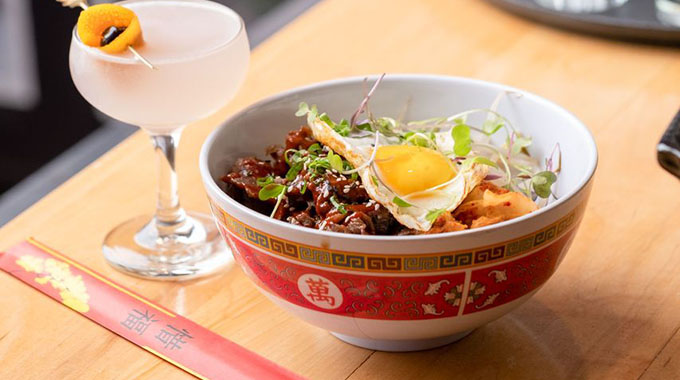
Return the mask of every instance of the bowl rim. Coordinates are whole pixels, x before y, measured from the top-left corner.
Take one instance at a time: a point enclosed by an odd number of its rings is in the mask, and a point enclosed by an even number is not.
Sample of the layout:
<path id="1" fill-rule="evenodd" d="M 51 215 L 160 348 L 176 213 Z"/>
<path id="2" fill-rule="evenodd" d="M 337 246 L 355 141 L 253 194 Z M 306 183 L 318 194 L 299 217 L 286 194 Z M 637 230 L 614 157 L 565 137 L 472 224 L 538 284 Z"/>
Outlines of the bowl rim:
<path id="1" fill-rule="evenodd" d="M 508 91 L 517 92 L 564 115 L 585 137 L 584 148 L 588 150 L 592 157 L 588 165 L 585 175 L 573 189 L 545 207 L 523 216 L 488 226 L 460 231 L 432 234 L 399 236 L 395 235 L 360 235 L 321 230 L 295 225 L 282 221 L 274 219 L 249 208 L 230 197 L 220 188 L 212 177 L 208 165 L 208 157 L 209 151 L 216 141 L 218 135 L 223 128 L 234 120 L 249 112 L 265 104 L 283 99 L 303 91 L 308 91 L 331 86 L 364 81 L 375 81 L 381 75 L 373 74 L 344 77 L 313 83 L 292 88 L 270 95 L 241 109 L 220 123 L 210 134 L 203 143 L 199 157 L 199 169 L 204 185 L 209 196 L 213 194 L 220 200 L 259 220 L 264 224 L 270 224 L 275 227 L 288 228 L 298 232 L 310 234 L 328 238 L 340 238 L 358 241 L 426 241 L 446 238 L 479 235 L 506 227 L 521 223 L 525 221 L 548 213 L 563 205 L 583 191 L 592 180 L 598 164 L 598 150 L 592 133 L 582 121 L 571 112 L 559 105 L 541 96 L 528 91 L 500 83 L 464 77 L 434 74 L 400 73 L 386 75 L 384 80 L 396 79 L 401 80 L 440 80 L 495 87 L 502 91 Z"/>

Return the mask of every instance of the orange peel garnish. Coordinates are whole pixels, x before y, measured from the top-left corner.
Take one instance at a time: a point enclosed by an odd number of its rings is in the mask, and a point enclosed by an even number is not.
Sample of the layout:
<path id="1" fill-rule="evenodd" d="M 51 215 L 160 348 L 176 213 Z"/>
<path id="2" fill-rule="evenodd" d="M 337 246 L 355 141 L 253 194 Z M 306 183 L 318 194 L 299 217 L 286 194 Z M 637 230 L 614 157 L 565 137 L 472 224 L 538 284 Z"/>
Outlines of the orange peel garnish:
<path id="1" fill-rule="evenodd" d="M 129 47 L 142 42 L 142 38 L 141 26 L 135 13 L 130 9 L 114 4 L 97 4 L 89 7 L 80 13 L 77 25 L 77 32 L 81 41 L 86 45 L 99 48 L 103 51 L 110 54 L 121 53 Z M 112 26 L 124 30 L 109 43 L 102 46 L 102 38 L 104 33 Z"/>

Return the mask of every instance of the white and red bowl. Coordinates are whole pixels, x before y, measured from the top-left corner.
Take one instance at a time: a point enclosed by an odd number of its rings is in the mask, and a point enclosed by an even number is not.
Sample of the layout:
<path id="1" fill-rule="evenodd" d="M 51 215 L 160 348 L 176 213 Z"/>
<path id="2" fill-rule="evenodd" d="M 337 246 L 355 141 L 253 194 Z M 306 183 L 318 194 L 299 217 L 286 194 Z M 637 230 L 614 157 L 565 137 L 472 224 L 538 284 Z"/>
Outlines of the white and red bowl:
<path id="1" fill-rule="evenodd" d="M 495 225 L 467 231 L 421 236 L 362 236 L 319 231 L 282 222 L 248 209 L 223 192 L 220 177 L 228 171 L 236 158 L 248 155 L 262 156 L 267 145 L 282 144 L 288 131 L 299 127 L 305 121 L 294 116 L 300 101 L 315 104 L 334 119 L 347 118 L 354 112 L 364 93 L 363 77 L 340 79 L 286 91 L 254 104 L 235 115 L 214 131 L 204 144 L 200 158 L 201 175 L 220 231 L 230 244 L 235 258 L 258 288 L 276 304 L 313 325 L 326 329 L 344 341 L 367 348 L 392 351 L 418 350 L 442 345 L 459 339 L 474 329 L 502 316 L 529 299 L 553 274 L 568 250 L 584 212 L 597 162 L 596 146 L 587 128 L 568 111 L 541 97 L 503 85 L 469 79 L 428 75 L 387 75 L 371 100 L 371 111 L 376 115 L 397 116 L 409 105 L 404 119 L 412 120 L 451 115 L 467 109 L 488 107 L 501 91 L 512 91 L 523 95 L 506 97 L 497 109 L 523 132 L 533 137 L 532 155 L 545 158 L 558 142 L 562 152 L 562 171 L 553 189 L 559 198 L 548 206 L 528 215 Z"/>

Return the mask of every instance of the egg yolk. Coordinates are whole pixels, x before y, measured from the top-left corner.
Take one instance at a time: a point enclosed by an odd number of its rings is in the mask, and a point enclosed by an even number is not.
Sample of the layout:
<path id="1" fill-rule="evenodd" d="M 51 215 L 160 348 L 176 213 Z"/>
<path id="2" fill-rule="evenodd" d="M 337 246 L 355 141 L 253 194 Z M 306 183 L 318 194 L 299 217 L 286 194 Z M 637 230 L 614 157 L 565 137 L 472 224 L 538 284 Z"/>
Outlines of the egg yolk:
<path id="1" fill-rule="evenodd" d="M 422 191 L 446 182 L 453 178 L 456 173 L 449 159 L 437 151 L 422 147 L 407 145 L 386 145 L 378 147 L 374 163 L 379 171 L 380 179 L 391 189 L 399 195 L 403 196 Z"/>

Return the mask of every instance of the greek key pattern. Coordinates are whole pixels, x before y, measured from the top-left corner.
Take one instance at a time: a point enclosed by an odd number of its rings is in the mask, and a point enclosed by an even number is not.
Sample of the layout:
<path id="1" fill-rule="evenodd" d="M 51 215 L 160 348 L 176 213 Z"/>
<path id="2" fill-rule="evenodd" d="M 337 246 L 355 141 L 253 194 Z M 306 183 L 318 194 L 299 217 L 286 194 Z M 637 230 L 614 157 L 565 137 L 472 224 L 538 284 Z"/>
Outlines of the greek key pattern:
<path id="1" fill-rule="evenodd" d="M 321 266 L 339 269 L 368 272 L 408 273 L 448 271 L 467 268 L 499 262 L 536 249 L 551 242 L 567 233 L 575 224 L 583 213 L 585 205 L 579 205 L 562 219 L 551 225 L 532 234 L 507 242 L 481 248 L 474 251 L 465 251 L 417 255 L 386 255 L 343 252 L 299 244 L 263 233 L 243 224 L 228 214 L 213 202 L 212 211 L 227 230 L 240 239 L 277 256 Z"/>

